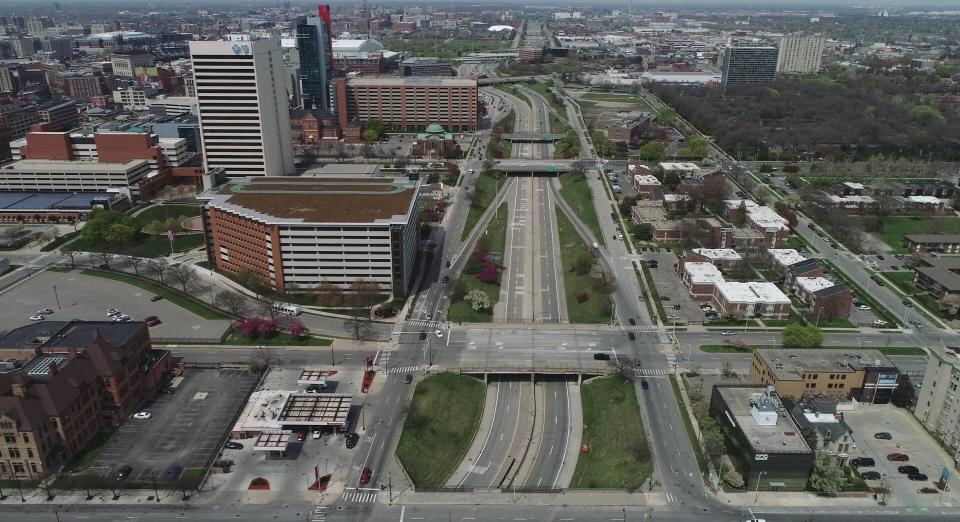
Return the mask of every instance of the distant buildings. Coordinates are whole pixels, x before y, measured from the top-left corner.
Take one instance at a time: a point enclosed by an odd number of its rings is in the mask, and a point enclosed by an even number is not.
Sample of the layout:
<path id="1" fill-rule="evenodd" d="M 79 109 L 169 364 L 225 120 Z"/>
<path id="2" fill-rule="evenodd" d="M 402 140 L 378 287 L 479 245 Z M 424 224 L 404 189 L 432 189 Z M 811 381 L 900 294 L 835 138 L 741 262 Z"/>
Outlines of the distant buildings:
<path id="1" fill-rule="evenodd" d="M 826 45 L 826 36 L 785 36 L 780 38 L 778 49 L 776 72 L 790 73 L 811 74 L 818 72 L 820 68 L 823 51 Z"/>
<path id="2" fill-rule="evenodd" d="M 420 130 L 435 122 L 452 131 L 475 130 L 479 124 L 479 105 L 478 84 L 476 79 L 425 77 L 369 77 L 362 76 L 354 78 L 338 78 L 333 81 L 336 94 L 337 112 L 342 129 L 361 124 L 373 117 L 388 125 L 408 130 Z"/>
<path id="3" fill-rule="evenodd" d="M 228 177 L 291 175 L 295 171 L 288 106 L 279 39 L 253 39 L 233 34 L 229 40 L 213 41 L 190 41 L 190 48 L 199 109 L 205 171 L 221 167 Z"/>
<path id="4" fill-rule="evenodd" d="M 452 76 L 454 72 L 449 62 L 442 61 L 438 58 L 414 57 L 403 60 L 400 64 L 400 68 L 404 76 Z"/>
<path id="5" fill-rule="evenodd" d="M 722 85 L 725 90 L 734 87 L 742 85 L 774 82 L 776 73 L 778 60 L 778 49 L 773 46 L 762 44 L 750 44 L 742 42 L 736 42 L 724 50 L 722 64 Z"/>
<path id="6" fill-rule="evenodd" d="M 299 21 L 296 26 L 296 43 L 300 61 L 299 75 L 301 95 L 304 109 L 318 109 L 327 110 L 331 108 L 329 92 L 329 82 L 333 73 L 333 51 L 330 18 L 330 10 L 328 5 L 322 4 L 318 6 L 318 17 L 308 17 Z"/>

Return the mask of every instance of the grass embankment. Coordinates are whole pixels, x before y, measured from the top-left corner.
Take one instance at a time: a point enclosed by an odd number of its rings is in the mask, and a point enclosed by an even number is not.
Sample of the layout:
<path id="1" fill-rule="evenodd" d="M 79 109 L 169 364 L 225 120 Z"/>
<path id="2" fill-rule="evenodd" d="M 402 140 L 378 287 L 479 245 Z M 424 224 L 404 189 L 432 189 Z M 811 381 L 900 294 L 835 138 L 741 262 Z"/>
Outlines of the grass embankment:
<path id="1" fill-rule="evenodd" d="M 914 271 L 889 271 L 880 273 L 893 283 L 904 295 L 912 298 L 921 304 L 927 312 L 945 320 L 952 320 L 956 318 L 941 310 L 937 299 L 932 295 L 916 286 L 914 282 Z M 922 315 L 922 311 L 918 310 Z"/>
<path id="2" fill-rule="evenodd" d="M 500 294 L 500 284 L 485 283 L 477 279 L 475 274 L 461 273 L 460 280 L 465 286 L 464 295 L 475 289 L 486 291 L 492 306 L 488 309 L 477 311 L 473 310 L 471 304 L 461 298 L 452 300 L 447 314 L 448 320 L 472 323 L 489 322 L 493 321 L 493 307 L 498 303 Z M 507 204 L 502 203 L 498 212 L 490 222 L 484 236 L 490 251 L 504 254 L 506 239 L 506 229 L 509 218 Z M 513 262 L 521 262 L 519 259 Z M 500 277 L 504 277 L 501 272 Z"/>
<path id="3" fill-rule="evenodd" d="M 239 331 L 234 330 L 230 332 L 223 342 L 223 344 L 232 345 L 243 345 L 256 346 L 260 345 L 281 346 L 312 346 L 325 347 L 333 344 L 331 339 L 308 336 L 302 340 L 299 339 L 287 332 L 277 332 L 270 336 L 252 339 L 245 336 Z"/>
<path id="4" fill-rule="evenodd" d="M 648 298 L 656 308 L 660 321 L 666 325 L 667 315 L 655 284 L 646 261 L 641 261 L 640 263 L 643 275 L 645 279 L 650 292 Z"/>
<path id="5" fill-rule="evenodd" d="M 80 273 L 84 275 L 104 278 L 126 283 L 156 294 L 181 307 L 205 319 L 215 320 L 222 319 L 229 319 L 226 315 L 200 302 L 191 299 L 170 289 L 132 275 L 93 269 L 84 269 Z"/>
<path id="6" fill-rule="evenodd" d="M 606 323 L 610 321 L 609 295 L 593 289 L 589 275 L 580 275 L 573 271 L 574 261 L 589 250 L 566 216 L 557 207 L 556 212 L 565 295 L 569 322 L 574 323 Z M 584 303 L 577 303 L 577 295 L 582 292 L 587 292 L 588 298 Z"/>
<path id="7" fill-rule="evenodd" d="M 600 245 L 605 246 L 605 240 L 594 204 L 593 197 L 585 174 L 581 172 L 568 172 L 560 175 L 561 188 L 559 192 L 570 207 L 588 227 Z"/>
<path id="8" fill-rule="evenodd" d="M 618 375 L 608 377 L 591 379 L 581 386 L 581 396 L 583 415 L 583 444 L 589 447 L 589 453 L 581 452 L 570 484 L 570 488 L 621 488 L 635 490 L 652 474 L 652 459 L 643 427 L 634 383 Z"/>
<path id="9" fill-rule="evenodd" d="M 771 345 L 745 345 L 741 347 L 733 345 L 719 344 L 721 345 L 700 345 L 699 350 L 706 353 L 719 353 L 723 354 L 734 353 L 749 353 L 759 349 L 770 349 L 776 347 Z M 875 349 L 888 356 L 892 355 L 897 356 L 922 356 L 926 354 L 923 348 L 917 347 L 884 347 L 876 348 L 869 346 L 865 346 L 864 349 Z M 858 350 L 862 347 L 854 346 L 822 346 L 817 348 L 821 349 L 840 350 Z M 790 348 L 779 345 L 775 348 L 788 349 Z"/>
<path id="10" fill-rule="evenodd" d="M 700 445 L 690 417 L 690 413 L 686 403 L 683 399 L 679 385 L 675 376 L 670 373 L 669 378 L 674 395 L 683 420 L 685 429 L 689 440 L 692 446 L 701 474 L 705 474 L 707 470 L 707 461 Z"/>
<path id="11" fill-rule="evenodd" d="M 447 372 L 443 372 L 425 379 L 417 385 L 405 422 L 397 450 L 397 455 L 415 485 L 422 487 L 440 487 L 459 464 L 472 442 L 478 428 L 482 413 L 485 396 L 483 383 L 476 379 Z"/>
<path id="12" fill-rule="evenodd" d="M 156 236 L 140 233 L 132 243 L 123 245 L 98 244 L 79 238 L 70 244 L 70 249 L 77 251 L 94 252 L 106 252 L 121 255 L 150 258 L 165 256 L 171 253 L 171 245 L 165 236 Z M 172 249 L 176 252 L 192 249 L 203 245 L 203 233 L 194 233 L 175 236 Z"/>
<path id="13" fill-rule="evenodd" d="M 481 173 L 477 178 L 472 199 L 461 236 L 461 240 L 467 237 L 479 220 L 484 211 L 490 206 L 494 199 L 499 188 L 503 186 L 506 175 L 500 171 L 487 171 Z"/>
<path id="14" fill-rule="evenodd" d="M 903 245 L 904 236 L 912 234 L 933 233 L 932 231 L 945 234 L 960 234 L 960 217 L 953 216 L 947 217 L 925 216 L 911 217 L 887 217 L 884 222 L 883 231 L 872 233 L 891 247 L 894 253 L 908 254 L 908 250 Z"/>

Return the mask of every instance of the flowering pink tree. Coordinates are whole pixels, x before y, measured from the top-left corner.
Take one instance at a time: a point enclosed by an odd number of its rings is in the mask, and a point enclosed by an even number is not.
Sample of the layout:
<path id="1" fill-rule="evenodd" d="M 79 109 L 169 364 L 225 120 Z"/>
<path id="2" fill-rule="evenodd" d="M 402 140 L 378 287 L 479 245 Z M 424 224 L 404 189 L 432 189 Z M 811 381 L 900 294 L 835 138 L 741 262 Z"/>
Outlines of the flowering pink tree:
<path id="1" fill-rule="evenodd" d="M 485 283 L 494 284 L 497 282 L 497 272 L 496 265 L 490 260 L 485 261 L 481 270 L 476 275 L 478 280 Z"/>
<path id="2" fill-rule="evenodd" d="M 250 339 L 255 339 L 259 337 L 269 337 L 277 331 L 277 324 L 276 320 L 257 317 L 253 317 L 242 320 L 237 328 L 244 336 Z"/>
<path id="3" fill-rule="evenodd" d="M 289 326 L 289 330 L 291 334 L 298 339 L 302 340 L 306 337 L 309 332 L 309 328 L 300 321 L 293 321 Z"/>

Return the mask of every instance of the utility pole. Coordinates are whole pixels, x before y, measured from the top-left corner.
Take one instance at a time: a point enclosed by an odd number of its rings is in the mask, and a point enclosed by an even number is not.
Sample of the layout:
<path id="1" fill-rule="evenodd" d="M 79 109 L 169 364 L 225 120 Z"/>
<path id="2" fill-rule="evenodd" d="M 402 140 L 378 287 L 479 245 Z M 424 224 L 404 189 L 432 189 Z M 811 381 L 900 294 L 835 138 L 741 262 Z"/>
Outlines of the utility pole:
<path id="1" fill-rule="evenodd" d="M 389 471 L 388 474 L 388 485 L 389 503 L 392 504 L 392 475 Z"/>

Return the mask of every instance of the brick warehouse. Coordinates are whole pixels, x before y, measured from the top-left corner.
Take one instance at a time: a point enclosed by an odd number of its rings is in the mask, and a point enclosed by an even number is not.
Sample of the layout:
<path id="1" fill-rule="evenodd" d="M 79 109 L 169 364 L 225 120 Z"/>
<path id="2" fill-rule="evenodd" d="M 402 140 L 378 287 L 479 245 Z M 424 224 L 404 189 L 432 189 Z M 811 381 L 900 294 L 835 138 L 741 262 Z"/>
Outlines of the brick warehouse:
<path id="1" fill-rule="evenodd" d="M 388 125 L 409 130 L 423 129 L 433 123 L 439 124 L 452 131 L 470 131 L 478 129 L 480 112 L 477 80 L 441 77 L 359 77 L 350 79 L 339 78 L 332 81 L 336 94 L 337 113 L 341 129 L 361 125 L 369 119 L 375 118 Z"/>

